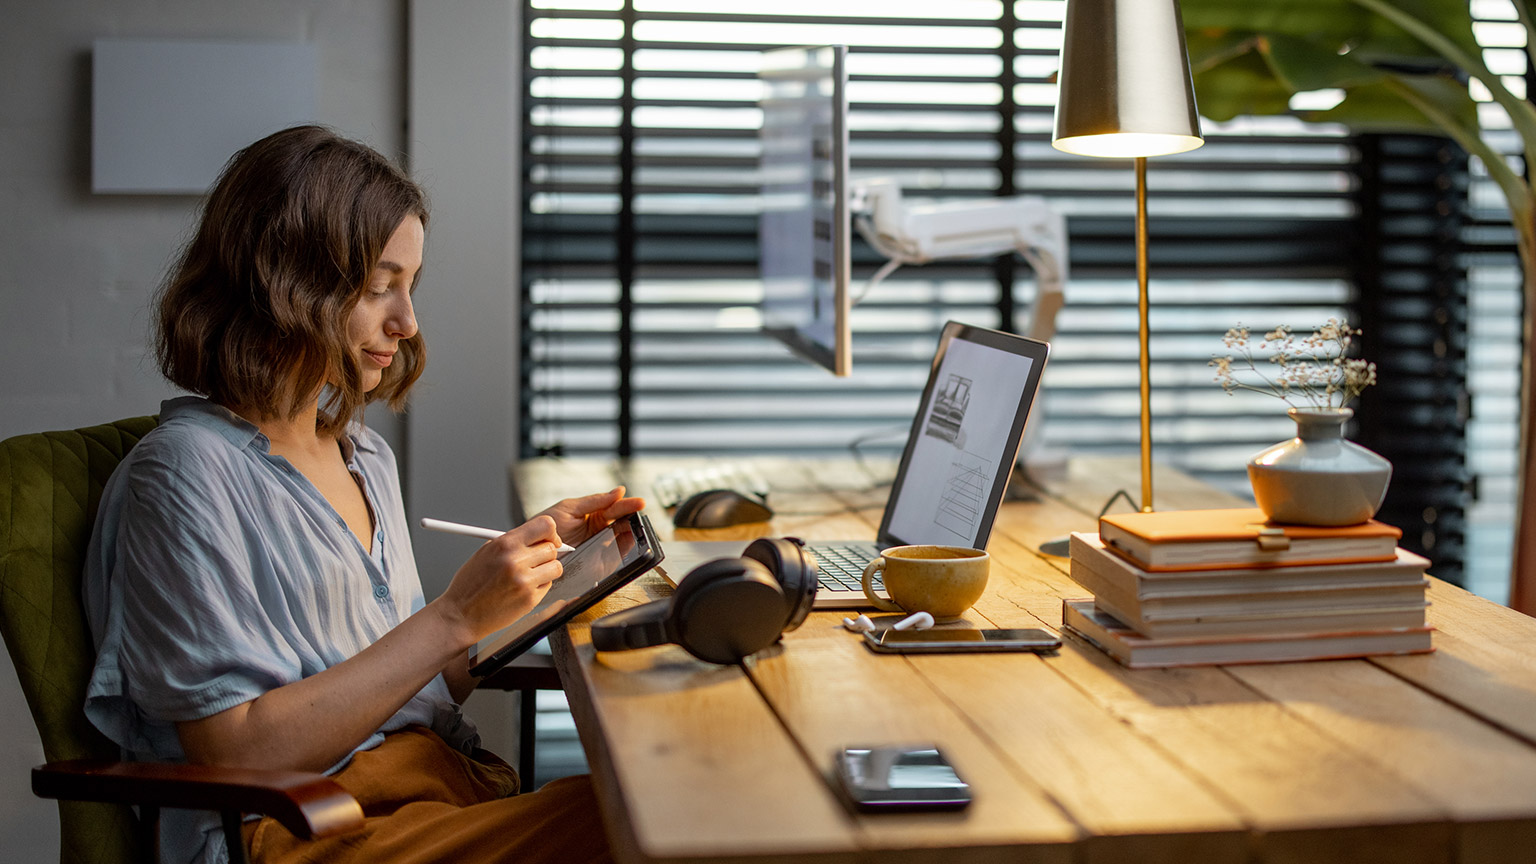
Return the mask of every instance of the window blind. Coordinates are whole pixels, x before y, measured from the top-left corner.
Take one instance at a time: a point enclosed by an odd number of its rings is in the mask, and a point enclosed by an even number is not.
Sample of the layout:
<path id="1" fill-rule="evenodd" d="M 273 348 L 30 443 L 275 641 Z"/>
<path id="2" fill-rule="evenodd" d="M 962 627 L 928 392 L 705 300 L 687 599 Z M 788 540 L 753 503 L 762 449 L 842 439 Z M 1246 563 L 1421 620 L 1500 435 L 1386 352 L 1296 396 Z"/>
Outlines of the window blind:
<path id="1" fill-rule="evenodd" d="M 1525 350 L 1521 331 L 1523 311 L 1521 275 L 1507 203 L 1478 159 L 1470 165 L 1459 263 L 1466 268 L 1468 289 L 1466 348 L 1468 408 L 1466 419 L 1467 465 L 1472 487 L 1466 501 L 1466 587 L 1499 602 L 1507 602 L 1516 513 L 1521 359 Z M 1508 0 L 1470 0 L 1476 36 L 1483 47 L 1483 62 L 1517 94 L 1528 94 L 1533 83 L 1525 32 Z M 1490 101 L 1480 105 L 1479 118 L 1484 137 L 1521 173 L 1530 170 L 1523 162 L 1521 141 L 1503 110 Z"/>
<path id="2" fill-rule="evenodd" d="M 1377 518 L 1404 530 L 1400 545 L 1435 561 L 1435 575 L 1458 584 L 1464 583 L 1465 510 L 1472 483 L 1467 466 L 1466 424 L 1470 410 L 1467 387 L 1467 277 L 1461 253 L 1468 181 L 1466 153 L 1445 138 L 1426 136 L 1370 136 L 1356 140 L 1362 155 L 1358 186 L 1360 246 L 1356 256 L 1357 316 L 1367 324 L 1360 340 L 1363 354 L 1377 362 L 1378 384 L 1364 392 L 1356 404 L 1357 440 L 1393 462 L 1393 480 Z"/>
<path id="3" fill-rule="evenodd" d="M 714 3 L 698 0 L 537 0 L 528 4 L 524 171 L 523 453 L 690 454 L 896 452 L 902 444 L 944 320 L 1023 331 L 1034 292 L 1033 274 L 1019 256 L 901 268 L 863 297 L 853 311 L 854 375 L 838 380 L 757 332 L 757 53 L 784 45 L 848 43 L 852 179 L 893 177 L 912 201 L 942 201 L 1016 194 L 1042 195 L 1068 218 L 1071 272 L 1043 388 L 1045 467 L 1058 454 L 1134 453 L 1140 442 L 1131 161 L 1069 156 L 1049 146 L 1062 15 L 1062 0 L 871 4 L 848 0 Z M 1355 320 L 1361 149 L 1343 130 L 1275 117 L 1206 125 L 1204 148 L 1148 161 L 1154 457 L 1246 496 L 1245 459 L 1295 432 L 1279 401 L 1254 394 L 1226 395 L 1208 366 L 1229 327 L 1310 329 L 1332 316 Z M 855 236 L 854 295 L 883 260 Z"/>

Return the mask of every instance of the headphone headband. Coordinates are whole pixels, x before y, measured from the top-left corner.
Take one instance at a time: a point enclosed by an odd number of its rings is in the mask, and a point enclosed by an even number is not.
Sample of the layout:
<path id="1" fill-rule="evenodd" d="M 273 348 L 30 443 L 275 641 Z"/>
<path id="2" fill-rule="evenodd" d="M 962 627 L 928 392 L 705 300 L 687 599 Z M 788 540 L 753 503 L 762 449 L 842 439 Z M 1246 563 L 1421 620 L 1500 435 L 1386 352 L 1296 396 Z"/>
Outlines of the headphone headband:
<path id="1" fill-rule="evenodd" d="M 713 559 L 693 569 L 678 584 L 676 592 L 670 599 L 656 601 L 605 616 L 591 625 L 593 646 L 599 651 L 617 651 L 676 643 L 699 659 L 718 664 L 735 663 L 777 641 L 781 633 L 798 627 L 808 615 L 817 585 L 816 565 L 799 540 L 760 538 L 749 545 L 740 558 Z"/>
<path id="2" fill-rule="evenodd" d="M 669 633 L 667 624 L 668 600 L 657 600 L 608 615 L 593 623 L 590 631 L 594 648 L 601 651 L 611 651 L 635 649 L 665 644 L 675 641 Z"/>

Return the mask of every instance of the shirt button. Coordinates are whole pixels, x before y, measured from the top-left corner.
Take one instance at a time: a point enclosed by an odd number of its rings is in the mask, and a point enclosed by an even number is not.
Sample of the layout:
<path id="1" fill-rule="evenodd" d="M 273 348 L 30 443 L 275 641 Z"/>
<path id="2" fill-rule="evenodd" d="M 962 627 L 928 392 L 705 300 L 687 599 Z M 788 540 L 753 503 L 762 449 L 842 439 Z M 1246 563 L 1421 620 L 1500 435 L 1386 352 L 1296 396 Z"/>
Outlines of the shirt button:
<path id="1" fill-rule="evenodd" d="M 373 592 L 375 597 L 381 600 L 386 598 L 389 594 L 389 590 L 387 586 L 380 584 L 382 585 L 376 585 Z"/>

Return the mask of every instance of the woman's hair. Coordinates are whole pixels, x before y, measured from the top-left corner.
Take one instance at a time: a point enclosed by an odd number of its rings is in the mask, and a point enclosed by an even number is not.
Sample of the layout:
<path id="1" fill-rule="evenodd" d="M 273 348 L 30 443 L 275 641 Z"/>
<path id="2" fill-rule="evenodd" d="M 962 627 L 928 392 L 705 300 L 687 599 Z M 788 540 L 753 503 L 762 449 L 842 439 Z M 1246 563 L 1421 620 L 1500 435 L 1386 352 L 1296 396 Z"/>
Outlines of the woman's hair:
<path id="1" fill-rule="evenodd" d="M 361 369 L 347 342 L 347 319 L 361 297 L 390 237 L 405 218 L 414 215 L 426 224 L 428 213 L 424 193 L 407 175 L 376 151 L 317 126 L 298 126 L 265 137 L 232 156 L 210 193 L 196 234 L 183 251 L 159 295 L 155 348 L 162 372 L 173 384 L 227 407 L 250 410 L 264 416 L 294 417 L 317 391 L 326 388 L 317 426 L 323 434 L 338 435 L 366 403 L 383 398 L 397 410 L 424 366 L 424 344 L 419 333 L 401 341 L 396 355 L 371 393 L 361 390 Z"/>

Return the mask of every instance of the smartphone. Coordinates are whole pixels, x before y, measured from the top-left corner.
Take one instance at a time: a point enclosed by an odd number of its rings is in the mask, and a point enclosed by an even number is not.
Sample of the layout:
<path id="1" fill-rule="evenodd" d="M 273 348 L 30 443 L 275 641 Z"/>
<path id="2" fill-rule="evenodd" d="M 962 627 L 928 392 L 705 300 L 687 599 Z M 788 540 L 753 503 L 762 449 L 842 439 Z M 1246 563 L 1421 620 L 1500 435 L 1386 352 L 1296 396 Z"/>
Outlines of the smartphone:
<path id="1" fill-rule="evenodd" d="M 898 630 L 868 631 L 863 634 L 866 646 L 874 651 L 882 653 L 942 653 L 1015 651 L 1048 652 L 1058 650 L 1062 644 L 1059 637 L 1043 629 L 986 629 L 964 628 L 962 629 Z"/>
<path id="2" fill-rule="evenodd" d="M 929 744 L 921 745 L 844 748 L 835 757 L 834 772 L 838 788 L 846 801 L 859 811 L 884 811 L 936 809 L 953 810 L 968 806 L 972 799 L 969 785 L 962 779 L 937 747 Z"/>

